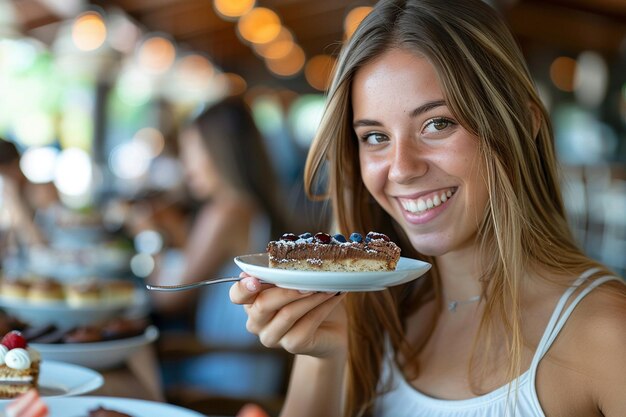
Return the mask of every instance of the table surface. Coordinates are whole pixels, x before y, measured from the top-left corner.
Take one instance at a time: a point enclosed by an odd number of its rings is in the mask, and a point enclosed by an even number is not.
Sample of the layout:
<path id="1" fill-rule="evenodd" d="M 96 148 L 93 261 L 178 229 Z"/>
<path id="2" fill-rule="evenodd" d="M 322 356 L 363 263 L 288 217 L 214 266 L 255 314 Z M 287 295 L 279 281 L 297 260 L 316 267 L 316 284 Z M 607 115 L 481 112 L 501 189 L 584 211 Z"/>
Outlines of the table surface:
<path id="1" fill-rule="evenodd" d="M 165 402 L 162 384 L 158 367 L 158 361 L 155 349 L 153 345 L 147 345 L 135 352 L 126 362 L 122 367 L 100 371 L 104 378 L 104 383 L 102 387 L 88 395 L 132 398 L 153 401 Z"/>

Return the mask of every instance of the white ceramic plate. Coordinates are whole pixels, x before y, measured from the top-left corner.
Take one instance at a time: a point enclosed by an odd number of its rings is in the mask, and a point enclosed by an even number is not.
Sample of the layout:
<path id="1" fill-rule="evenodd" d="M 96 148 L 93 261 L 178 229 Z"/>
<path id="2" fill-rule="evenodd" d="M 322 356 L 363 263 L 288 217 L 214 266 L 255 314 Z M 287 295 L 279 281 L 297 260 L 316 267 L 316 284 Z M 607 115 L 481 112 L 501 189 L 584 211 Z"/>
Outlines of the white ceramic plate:
<path id="1" fill-rule="evenodd" d="M 93 370 L 80 366 L 61 362 L 42 360 L 39 379 L 39 392 L 42 397 L 61 397 L 81 395 L 91 392 L 103 386 L 104 380 L 101 374 Z M 0 404 L 7 403 L 12 400 L 7 399 L 5 400 L 0 400 Z"/>
<path id="2" fill-rule="evenodd" d="M 234 261 L 243 271 L 272 284 L 285 288 L 314 291 L 376 291 L 411 281 L 419 277 L 429 270 L 432 265 L 422 261 L 401 257 L 395 271 L 355 272 L 300 271 L 268 268 L 268 255 L 264 253 L 235 257 Z"/>
<path id="3" fill-rule="evenodd" d="M 168 404 L 135 399 L 110 397 L 86 396 L 81 397 L 65 398 L 56 398 L 44 399 L 50 413 L 48 417 L 72 417 L 89 416 L 88 411 L 95 409 L 100 406 L 136 417 L 205 417 L 204 415 L 191 410 Z M 0 406 L 0 409 L 5 408 Z"/>
<path id="4" fill-rule="evenodd" d="M 90 306 L 74 307 L 70 306 L 64 302 L 38 303 L 32 303 L 25 301 L 0 297 L 0 307 L 9 314 L 31 325 L 42 325 L 53 324 L 60 328 L 69 328 L 77 326 L 88 325 L 116 317 L 118 317 L 127 311 L 138 309 L 148 303 L 148 298 L 144 289 L 138 288 L 135 291 L 135 296 L 131 305 L 119 304 L 106 304 Z"/>
<path id="5" fill-rule="evenodd" d="M 48 360 L 60 361 L 84 366 L 89 368 L 101 370 L 108 369 L 120 365 L 141 347 L 153 342 L 158 338 L 159 333 L 156 327 L 150 325 L 143 334 L 135 337 L 109 341 L 86 343 L 46 344 L 40 343 L 30 343 L 29 345 L 40 352 L 43 359 L 43 363 Z"/>

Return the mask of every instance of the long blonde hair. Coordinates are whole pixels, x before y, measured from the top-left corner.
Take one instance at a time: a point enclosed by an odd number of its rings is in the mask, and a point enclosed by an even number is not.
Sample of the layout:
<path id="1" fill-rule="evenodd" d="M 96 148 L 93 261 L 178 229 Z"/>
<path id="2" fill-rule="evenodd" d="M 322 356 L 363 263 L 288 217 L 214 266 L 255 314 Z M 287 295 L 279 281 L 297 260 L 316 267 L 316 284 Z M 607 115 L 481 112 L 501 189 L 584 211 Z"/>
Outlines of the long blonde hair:
<path id="1" fill-rule="evenodd" d="M 488 294 L 477 340 L 489 340 L 497 326 L 504 331 L 509 362 L 507 375 L 512 378 L 520 373 L 523 342 L 520 323 L 520 285 L 525 272 L 535 264 L 554 272 L 578 273 L 597 264 L 584 255 L 575 243 L 567 223 L 561 195 L 551 127 L 548 115 L 537 94 L 521 53 L 509 30 L 494 10 L 480 0 L 380 0 L 340 53 L 321 124 L 308 156 L 305 172 L 305 185 L 311 198 L 329 198 L 332 202 L 335 221 L 340 232 L 379 230 L 388 234 L 401 245 L 404 256 L 424 258 L 412 248 L 401 230 L 373 199 L 361 181 L 358 154 L 358 144 L 352 128 L 351 88 L 355 72 L 391 48 L 401 48 L 426 57 L 435 68 L 448 106 L 461 125 L 479 138 L 479 150 L 484 162 L 489 204 L 477 234 L 478 243 L 490 262 L 484 269 L 482 279 L 484 293 Z M 345 416 L 367 415 L 376 397 L 384 348 L 382 334 L 387 334 L 396 354 L 413 359 L 427 340 L 410 347 L 405 338 L 404 328 L 406 316 L 434 297 L 441 307 L 437 269 L 434 263 L 428 278 L 382 292 L 350 294 L 346 300 L 349 322 L 349 373 Z M 487 357 L 495 348 L 485 341 L 480 350 Z M 409 360 L 404 372 L 418 372 L 416 361 Z M 320 182 L 324 182 L 327 194 L 313 195 Z"/>

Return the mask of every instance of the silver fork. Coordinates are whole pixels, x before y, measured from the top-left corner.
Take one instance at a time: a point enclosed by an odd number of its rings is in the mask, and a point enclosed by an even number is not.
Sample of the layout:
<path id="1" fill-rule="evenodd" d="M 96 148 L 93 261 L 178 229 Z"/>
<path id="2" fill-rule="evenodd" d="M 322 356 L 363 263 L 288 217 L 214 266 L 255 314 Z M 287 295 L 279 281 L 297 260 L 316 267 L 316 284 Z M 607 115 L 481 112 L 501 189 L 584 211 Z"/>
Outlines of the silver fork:
<path id="1" fill-rule="evenodd" d="M 242 278 L 238 277 L 226 277 L 224 278 L 219 278 L 206 280 L 187 284 L 169 285 L 158 285 L 146 284 L 146 289 L 154 291 L 181 291 L 195 288 L 207 285 L 238 281 Z"/>

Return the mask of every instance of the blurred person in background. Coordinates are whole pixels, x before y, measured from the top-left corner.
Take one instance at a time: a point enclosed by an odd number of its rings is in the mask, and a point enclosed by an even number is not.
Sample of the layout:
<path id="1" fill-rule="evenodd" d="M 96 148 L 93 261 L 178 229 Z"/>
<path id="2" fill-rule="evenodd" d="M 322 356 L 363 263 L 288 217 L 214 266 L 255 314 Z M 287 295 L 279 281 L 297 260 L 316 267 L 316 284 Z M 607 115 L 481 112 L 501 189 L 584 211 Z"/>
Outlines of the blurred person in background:
<path id="1" fill-rule="evenodd" d="M 264 252 L 268 240 L 291 229 L 289 218 L 282 208 L 281 192 L 261 136 L 246 104 L 239 97 L 231 97 L 206 108 L 181 129 L 179 137 L 179 152 L 190 194 L 198 203 L 196 213 L 190 224 L 179 267 L 161 264 L 147 280 L 150 284 L 165 285 L 183 284 L 219 277 L 237 276 L 240 271 L 232 259 L 241 254 Z M 182 383 L 222 395 L 275 395 L 285 370 L 285 363 L 274 361 L 275 355 L 269 355 L 266 361 L 244 353 L 235 354 L 227 351 L 258 347 L 258 340 L 245 329 L 246 315 L 241 307 L 231 304 L 228 297 L 229 284 L 218 284 L 191 291 L 164 293 L 152 292 L 156 320 L 166 327 L 177 321 L 185 327 L 191 327 L 200 343 L 225 350 L 221 352 L 164 364 L 164 385 Z"/>
<path id="2" fill-rule="evenodd" d="M 26 178 L 20 167 L 20 153 L 14 143 L 0 138 L 0 225 L 2 236 L 1 242 L 2 246 L 1 250 L 2 255 L 6 255 L 7 250 L 45 243 L 44 235 L 33 219 L 40 203 L 38 199 L 40 186 L 32 183 Z"/>

